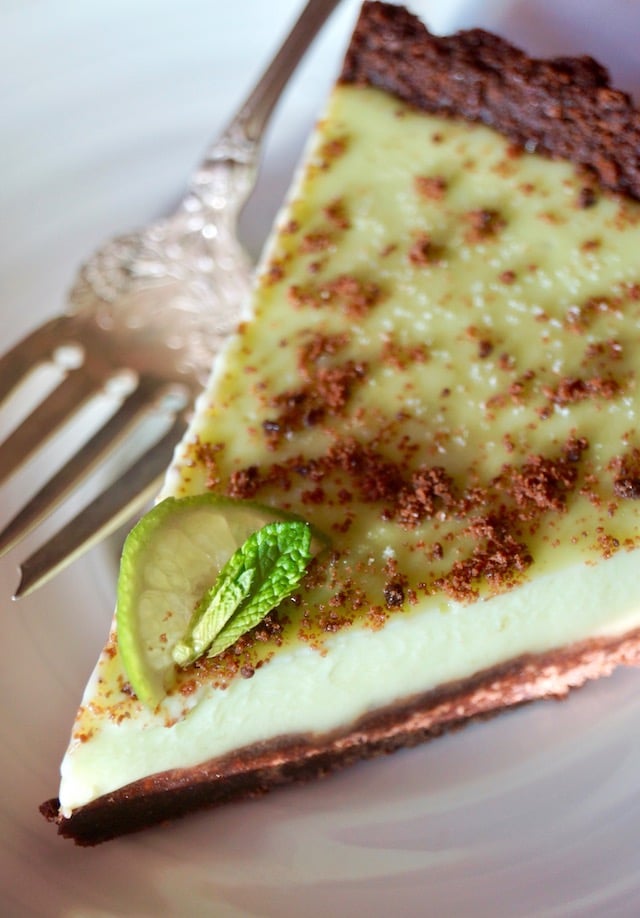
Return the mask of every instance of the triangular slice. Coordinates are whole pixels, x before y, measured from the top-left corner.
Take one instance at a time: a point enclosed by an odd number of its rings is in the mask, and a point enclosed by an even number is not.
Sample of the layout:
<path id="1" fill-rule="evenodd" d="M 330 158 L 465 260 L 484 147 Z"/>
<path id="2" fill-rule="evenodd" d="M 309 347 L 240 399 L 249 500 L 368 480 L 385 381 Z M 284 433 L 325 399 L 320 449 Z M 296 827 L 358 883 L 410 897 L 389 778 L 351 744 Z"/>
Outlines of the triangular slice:
<path id="1" fill-rule="evenodd" d="M 640 359 L 640 118 L 625 95 L 610 88 L 603 69 L 588 59 L 535 62 L 499 39 L 478 30 L 438 39 L 399 7 L 370 2 L 363 9 L 341 76 L 264 259 L 249 318 L 222 355 L 163 493 L 181 496 L 204 491 L 265 504 L 307 519 L 331 538 L 331 551 L 315 560 L 302 587 L 221 657 L 199 661 L 178 674 L 176 686 L 154 711 L 131 696 L 113 633 L 86 692 L 63 764 L 59 803 L 44 806 L 63 834 L 87 845 L 210 805 L 252 794 L 426 739 L 471 718 L 539 697 L 557 696 L 624 663 L 640 662 L 640 589 L 637 575 L 640 513 L 640 396 L 636 374 Z"/>

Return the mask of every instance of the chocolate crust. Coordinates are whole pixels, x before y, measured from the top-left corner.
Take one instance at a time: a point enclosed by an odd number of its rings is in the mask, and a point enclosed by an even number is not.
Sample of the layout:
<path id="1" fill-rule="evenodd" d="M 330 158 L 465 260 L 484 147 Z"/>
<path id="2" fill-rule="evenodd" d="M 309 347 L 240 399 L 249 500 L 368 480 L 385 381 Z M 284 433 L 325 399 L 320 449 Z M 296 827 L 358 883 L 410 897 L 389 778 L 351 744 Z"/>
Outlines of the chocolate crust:
<path id="1" fill-rule="evenodd" d="M 186 815 L 196 810 L 264 794 L 274 788 L 321 777 L 350 764 L 418 744 L 473 721 L 539 698 L 560 698 L 588 680 L 610 674 L 617 665 L 640 665 L 640 628 L 614 639 L 596 639 L 539 655 L 526 655 L 479 673 L 470 679 L 456 682 L 365 716 L 347 729 L 330 734 L 280 737 L 269 743 L 258 744 L 189 769 L 167 771 L 142 779 L 79 808 L 68 819 L 58 815 L 58 800 L 46 801 L 40 808 L 46 818 L 58 824 L 58 833 L 85 847 Z"/>
<path id="2" fill-rule="evenodd" d="M 533 59 L 503 39 L 479 29 L 460 32 L 452 36 L 434 37 L 419 19 L 402 7 L 380 2 L 366 2 L 363 7 L 343 67 L 341 82 L 377 87 L 426 112 L 484 123 L 493 127 L 530 152 L 536 150 L 593 170 L 604 187 L 640 200 L 640 114 L 627 94 L 611 87 L 607 71 L 590 57 L 564 57 L 546 60 Z"/>

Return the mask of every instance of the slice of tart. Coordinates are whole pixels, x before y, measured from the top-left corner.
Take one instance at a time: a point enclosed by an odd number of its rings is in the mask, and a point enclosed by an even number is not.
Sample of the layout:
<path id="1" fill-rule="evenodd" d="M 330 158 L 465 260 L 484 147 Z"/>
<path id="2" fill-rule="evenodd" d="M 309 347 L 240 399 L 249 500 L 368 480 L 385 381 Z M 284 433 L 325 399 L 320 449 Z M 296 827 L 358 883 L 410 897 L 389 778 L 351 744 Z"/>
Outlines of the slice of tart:
<path id="1" fill-rule="evenodd" d="M 83 699 L 64 760 L 59 798 L 42 807 L 64 835 L 88 845 L 194 810 L 326 773 L 339 766 L 425 740 L 476 717 L 537 698 L 562 696 L 573 687 L 640 660 L 640 393 L 636 374 L 640 356 L 640 116 L 591 59 L 534 60 L 482 30 L 437 39 L 403 8 L 368 2 L 362 12 L 341 75 L 262 262 L 249 317 L 222 353 L 161 497 L 210 493 L 304 518 L 330 539 L 330 549 L 317 556 L 295 592 L 225 652 L 176 669 L 163 697 L 151 707 L 132 694 L 114 628 Z"/>

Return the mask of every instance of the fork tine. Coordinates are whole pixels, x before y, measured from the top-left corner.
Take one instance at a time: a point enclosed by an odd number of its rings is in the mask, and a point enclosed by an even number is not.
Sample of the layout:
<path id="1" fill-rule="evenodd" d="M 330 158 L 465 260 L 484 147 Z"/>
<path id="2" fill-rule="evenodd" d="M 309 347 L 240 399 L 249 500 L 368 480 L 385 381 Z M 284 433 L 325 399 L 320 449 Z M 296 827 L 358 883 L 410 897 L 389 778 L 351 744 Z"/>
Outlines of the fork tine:
<path id="1" fill-rule="evenodd" d="M 71 371 L 50 395 L 38 405 L 20 426 L 16 428 L 0 446 L 0 484 L 5 480 L 63 424 L 84 403 L 101 389 L 100 382 L 79 369 Z"/>
<path id="2" fill-rule="evenodd" d="M 176 443 L 182 436 L 186 428 L 186 419 L 182 414 L 160 440 L 122 475 L 118 481 L 98 497 L 21 565 L 21 580 L 13 599 L 27 595 L 39 587 L 96 543 L 109 535 L 143 508 L 156 493 L 173 455 Z"/>
<path id="3" fill-rule="evenodd" d="M 143 377 L 134 392 L 125 399 L 119 409 L 73 457 L 41 488 L 0 533 L 0 557 L 4 554 L 48 516 L 81 481 L 123 440 L 133 427 L 153 406 L 162 387 L 162 382 Z"/>
<path id="4" fill-rule="evenodd" d="M 52 359 L 52 353 L 69 321 L 69 316 L 61 315 L 52 319 L 36 329 L 25 337 L 0 358 L 0 406 L 24 378 L 39 365 Z"/>

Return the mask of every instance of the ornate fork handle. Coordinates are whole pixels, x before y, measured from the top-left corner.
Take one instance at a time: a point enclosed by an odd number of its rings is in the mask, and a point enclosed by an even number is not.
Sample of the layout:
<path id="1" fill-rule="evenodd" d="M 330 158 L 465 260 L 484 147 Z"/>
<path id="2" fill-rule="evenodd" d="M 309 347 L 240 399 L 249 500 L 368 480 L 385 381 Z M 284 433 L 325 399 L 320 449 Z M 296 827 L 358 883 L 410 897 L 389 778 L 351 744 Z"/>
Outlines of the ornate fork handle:
<path id="1" fill-rule="evenodd" d="M 69 296 L 69 309 L 78 323 L 69 329 L 70 335 L 86 336 L 95 322 L 101 330 L 113 330 L 127 333 L 124 345 L 119 341 L 119 358 L 123 365 L 142 364 L 142 369 L 153 372 L 160 339 L 168 341 L 175 353 L 178 376 L 189 374 L 204 384 L 214 355 L 237 322 L 239 305 L 248 292 L 252 270 L 247 256 L 236 238 L 237 216 L 254 187 L 264 131 L 274 106 L 314 35 L 341 0 L 310 0 L 270 65 L 231 122 L 207 152 L 189 181 L 188 192 L 174 214 L 137 233 L 117 238 L 98 251 L 81 269 Z M 182 316 L 182 332 L 176 333 L 176 307 Z"/>
<path id="2" fill-rule="evenodd" d="M 254 185 L 256 168 L 265 129 L 274 108 L 291 76 L 309 45 L 309 36 L 315 35 L 341 0 L 309 0 L 283 44 L 235 116 L 215 143 L 209 149 L 192 179 L 191 192 L 208 208 L 218 212 L 221 175 L 226 174 L 229 181 L 229 190 L 236 189 L 230 196 L 241 203 Z"/>

